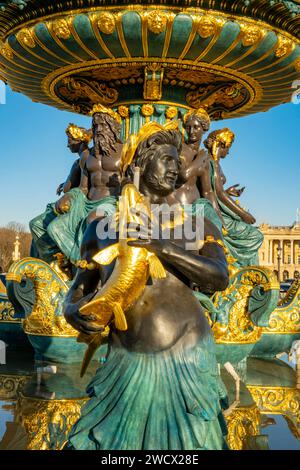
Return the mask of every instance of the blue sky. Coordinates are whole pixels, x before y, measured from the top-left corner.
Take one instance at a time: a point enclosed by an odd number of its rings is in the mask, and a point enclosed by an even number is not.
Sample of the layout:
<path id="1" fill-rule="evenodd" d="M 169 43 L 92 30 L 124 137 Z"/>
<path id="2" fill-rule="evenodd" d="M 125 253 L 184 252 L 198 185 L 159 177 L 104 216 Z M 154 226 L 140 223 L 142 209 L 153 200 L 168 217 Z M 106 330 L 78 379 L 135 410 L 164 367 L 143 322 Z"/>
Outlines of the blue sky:
<path id="1" fill-rule="evenodd" d="M 0 125 L 1 139 L 0 162 L 0 188 L 1 193 L 0 204 L 0 227 L 11 221 L 18 221 L 28 226 L 29 220 L 43 211 L 47 203 L 56 200 L 56 187 L 65 179 L 74 160 L 74 156 L 67 150 L 66 143 L 65 129 L 70 121 L 87 127 L 91 124 L 89 118 L 57 110 L 46 106 L 31 102 L 28 98 L 7 89 L 6 104 L 0 106 Z M 213 123 L 212 129 L 223 127 L 230 127 L 236 135 L 236 140 L 230 154 L 222 165 L 229 185 L 239 183 L 246 186 L 246 190 L 240 201 L 243 207 L 248 207 L 259 223 L 264 222 L 276 225 L 288 225 L 293 223 L 296 217 L 296 210 L 300 205 L 299 163 L 300 105 L 286 104 L 267 112 L 242 118 Z"/>

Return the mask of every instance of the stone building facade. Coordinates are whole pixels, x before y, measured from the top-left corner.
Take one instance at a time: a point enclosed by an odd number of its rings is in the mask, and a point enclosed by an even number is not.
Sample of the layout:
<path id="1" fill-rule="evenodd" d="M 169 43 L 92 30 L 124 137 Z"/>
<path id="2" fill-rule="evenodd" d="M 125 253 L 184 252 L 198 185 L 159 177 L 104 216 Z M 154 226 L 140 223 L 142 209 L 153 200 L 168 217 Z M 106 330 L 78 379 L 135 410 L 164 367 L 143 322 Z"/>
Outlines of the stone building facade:
<path id="1" fill-rule="evenodd" d="M 300 222 L 296 222 L 291 226 L 272 226 L 267 224 L 263 224 L 259 227 L 264 236 L 264 241 L 259 251 L 259 261 L 261 265 L 273 270 L 278 275 L 278 270 L 280 273 L 280 281 L 285 281 L 283 280 L 298 278 L 300 274 Z"/>

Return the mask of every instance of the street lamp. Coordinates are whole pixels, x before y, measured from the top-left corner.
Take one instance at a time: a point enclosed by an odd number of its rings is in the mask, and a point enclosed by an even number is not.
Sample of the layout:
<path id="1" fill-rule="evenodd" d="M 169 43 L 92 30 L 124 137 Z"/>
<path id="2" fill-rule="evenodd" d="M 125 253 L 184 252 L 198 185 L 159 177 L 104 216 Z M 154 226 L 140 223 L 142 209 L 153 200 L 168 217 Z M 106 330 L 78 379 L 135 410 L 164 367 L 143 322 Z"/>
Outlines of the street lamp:
<path id="1" fill-rule="evenodd" d="M 277 248 L 277 254 L 278 270 L 278 281 L 280 284 L 280 266 L 282 250 L 281 246 L 279 245 Z"/>

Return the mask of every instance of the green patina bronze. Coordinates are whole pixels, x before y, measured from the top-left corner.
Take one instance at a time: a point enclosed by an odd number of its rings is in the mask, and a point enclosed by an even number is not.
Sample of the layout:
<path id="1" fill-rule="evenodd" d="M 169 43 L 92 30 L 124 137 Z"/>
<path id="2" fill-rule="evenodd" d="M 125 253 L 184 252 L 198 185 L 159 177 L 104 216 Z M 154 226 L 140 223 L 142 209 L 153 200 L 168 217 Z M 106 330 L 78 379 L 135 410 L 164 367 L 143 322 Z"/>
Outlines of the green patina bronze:
<path id="1" fill-rule="evenodd" d="M 114 213 L 117 201 L 115 197 L 107 197 L 98 201 L 90 201 L 79 188 L 73 188 L 68 193 L 71 197 L 71 207 L 69 212 L 58 216 L 55 212 L 55 203 L 48 204 L 45 212 L 33 219 L 30 223 L 30 227 L 34 242 L 39 254 L 40 258 L 49 263 L 55 260 L 54 255 L 60 252 L 64 254 L 66 258 L 74 264 L 80 259 L 80 248 L 84 233 L 87 226 L 87 216 L 94 210 L 101 209 L 108 216 Z"/>

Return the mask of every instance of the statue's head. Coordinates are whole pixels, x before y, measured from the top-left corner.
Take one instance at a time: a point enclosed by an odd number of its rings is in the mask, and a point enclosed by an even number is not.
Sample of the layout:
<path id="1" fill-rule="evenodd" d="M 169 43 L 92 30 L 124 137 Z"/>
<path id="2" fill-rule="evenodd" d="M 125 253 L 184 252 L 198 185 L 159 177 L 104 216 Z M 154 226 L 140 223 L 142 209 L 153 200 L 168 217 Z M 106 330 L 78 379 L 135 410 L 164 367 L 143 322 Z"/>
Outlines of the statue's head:
<path id="1" fill-rule="evenodd" d="M 140 188 L 142 192 L 160 197 L 165 197 L 174 191 L 176 182 L 179 172 L 179 158 L 182 146 L 182 137 L 180 132 L 173 127 L 173 129 L 165 129 L 156 123 L 148 123 L 139 131 L 139 136 L 144 136 L 144 138 L 139 137 L 135 149 L 132 160 L 126 169 L 125 176 L 132 180 L 134 172 L 134 167 L 139 167 L 140 171 Z"/>
<path id="2" fill-rule="evenodd" d="M 227 128 L 217 130 L 210 133 L 208 137 L 204 142 L 204 145 L 208 150 L 212 157 L 216 160 L 224 158 L 228 155 L 230 149 L 234 141 L 235 136 L 234 133 Z"/>
<path id="3" fill-rule="evenodd" d="M 111 150 L 115 150 L 115 142 L 121 142 L 120 136 L 121 130 L 121 117 L 111 109 L 107 108 L 100 104 L 94 106 L 91 112 L 92 118 L 92 122 L 93 136 L 95 144 L 99 146 L 103 155 L 110 156 Z"/>
<path id="4" fill-rule="evenodd" d="M 207 112 L 204 108 L 199 108 L 194 110 L 190 110 L 184 117 L 184 127 L 186 131 L 187 135 L 187 142 L 192 144 L 193 143 L 201 142 L 203 135 L 209 130 L 210 126 L 210 118 Z"/>
<path id="5" fill-rule="evenodd" d="M 84 143 L 88 147 L 88 145 L 92 138 L 92 131 L 78 126 L 74 124 L 70 123 L 66 130 L 66 132 L 68 140 L 68 147 L 72 153 L 78 153 Z"/>

